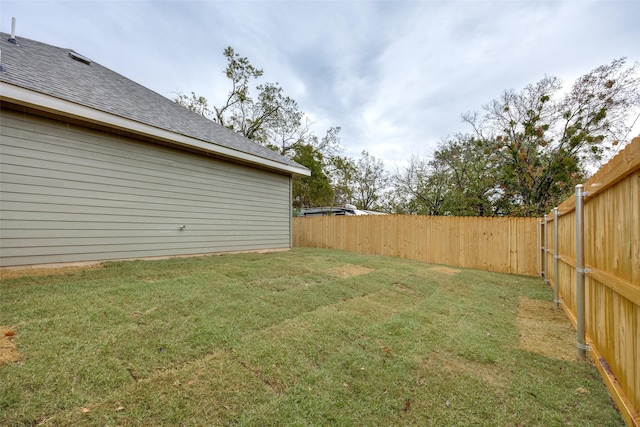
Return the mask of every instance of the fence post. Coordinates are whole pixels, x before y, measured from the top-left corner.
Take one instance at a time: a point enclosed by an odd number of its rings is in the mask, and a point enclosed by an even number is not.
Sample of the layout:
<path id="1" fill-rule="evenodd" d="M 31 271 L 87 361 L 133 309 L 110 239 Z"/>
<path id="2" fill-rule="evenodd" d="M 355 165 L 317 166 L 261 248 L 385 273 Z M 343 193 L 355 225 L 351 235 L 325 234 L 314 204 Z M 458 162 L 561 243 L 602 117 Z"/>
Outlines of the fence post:
<path id="1" fill-rule="evenodd" d="M 545 214 L 543 217 L 544 222 L 543 241 L 543 252 L 544 260 L 543 264 L 544 272 L 544 280 L 545 284 L 549 285 L 548 252 L 549 254 L 548 247 L 548 216 Z"/>
<path id="2" fill-rule="evenodd" d="M 538 266 L 539 276 L 542 277 L 543 273 L 542 262 L 543 264 L 542 255 L 543 246 L 542 241 L 542 220 L 538 220 L 538 246 L 537 244 L 538 250 Z"/>
<path id="3" fill-rule="evenodd" d="M 559 271 L 558 273 L 559 265 L 558 267 L 560 257 L 559 253 L 558 240 L 558 208 L 554 207 L 553 211 L 554 215 L 554 274 L 554 302 L 557 308 L 560 303 L 559 296 Z"/>
<path id="4" fill-rule="evenodd" d="M 584 359 L 586 352 L 589 348 L 585 343 L 585 315 L 584 311 L 585 307 L 584 294 L 585 290 L 584 281 L 586 270 L 584 267 L 584 255 L 583 251 L 584 247 L 583 238 L 584 229 L 583 218 L 583 207 L 584 199 L 583 184 L 578 184 L 575 188 L 575 204 L 576 226 L 576 276 L 577 330 L 577 355 L 579 359 Z"/>

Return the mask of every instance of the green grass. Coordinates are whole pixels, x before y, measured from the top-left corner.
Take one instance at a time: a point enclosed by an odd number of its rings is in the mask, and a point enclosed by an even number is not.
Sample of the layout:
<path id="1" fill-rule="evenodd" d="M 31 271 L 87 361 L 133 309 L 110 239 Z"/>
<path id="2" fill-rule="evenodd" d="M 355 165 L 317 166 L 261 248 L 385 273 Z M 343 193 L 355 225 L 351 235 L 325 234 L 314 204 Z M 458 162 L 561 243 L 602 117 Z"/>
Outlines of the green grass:
<path id="1" fill-rule="evenodd" d="M 52 276 L 26 277 L 3 281 L 0 287 L 0 326 L 11 326 L 16 334 L 13 340 L 24 360 L 0 366 L 0 425 L 172 425 L 311 426 L 334 425 L 383 426 L 399 425 L 596 426 L 624 426 L 594 368 L 588 362 L 568 361 L 522 350 L 516 321 L 521 298 L 552 301 L 551 290 L 537 278 L 463 270 L 451 276 L 431 269 L 432 265 L 411 261 L 326 250 L 296 249 L 289 252 L 216 256 L 200 258 L 106 263 L 105 268 Z M 340 279 L 331 269 L 347 265 L 370 268 L 368 273 Z"/>

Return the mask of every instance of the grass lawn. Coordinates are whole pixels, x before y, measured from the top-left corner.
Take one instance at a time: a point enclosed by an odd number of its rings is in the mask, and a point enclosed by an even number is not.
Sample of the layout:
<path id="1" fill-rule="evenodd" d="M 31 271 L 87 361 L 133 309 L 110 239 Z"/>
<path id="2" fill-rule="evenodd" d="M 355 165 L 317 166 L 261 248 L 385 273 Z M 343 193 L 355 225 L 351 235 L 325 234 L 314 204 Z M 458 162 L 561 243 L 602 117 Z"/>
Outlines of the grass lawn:
<path id="1" fill-rule="evenodd" d="M 14 344 L 20 361 L 0 364 L 0 425 L 168 425 L 311 426 L 337 425 L 378 426 L 406 425 L 431 426 L 624 426 L 593 365 L 575 359 L 575 335 L 564 315 L 552 306 L 552 292 L 540 279 L 430 265 L 407 260 L 361 255 L 329 250 L 297 249 L 288 252 L 230 255 L 183 259 L 105 263 L 103 267 L 57 274 L 4 279 L 0 286 L 0 327 L 5 327 L 4 348 Z"/>

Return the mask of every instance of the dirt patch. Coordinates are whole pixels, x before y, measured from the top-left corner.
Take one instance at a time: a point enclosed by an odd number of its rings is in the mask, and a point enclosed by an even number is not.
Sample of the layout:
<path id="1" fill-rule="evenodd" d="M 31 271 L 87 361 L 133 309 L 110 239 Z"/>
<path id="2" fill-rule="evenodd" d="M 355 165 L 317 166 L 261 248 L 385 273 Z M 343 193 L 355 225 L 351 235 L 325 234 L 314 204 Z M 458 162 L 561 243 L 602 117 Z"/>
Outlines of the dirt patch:
<path id="1" fill-rule="evenodd" d="M 438 375 L 443 375 L 446 377 L 456 377 L 463 376 L 474 377 L 489 385 L 502 389 L 508 382 L 504 373 L 497 364 L 489 364 L 476 362 L 466 358 L 447 352 L 440 350 L 435 350 L 421 363 L 427 372 L 438 372 Z"/>
<path id="2" fill-rule="evenodd" d="M 423 294 L 418 291 L 415 290 L 407 287 L 401 284 L 395 284 L 396 288 L 399 292 L 412 296 L 417 296 L 421 297 L 424 296 Z"/>
<path id="3" fill-rule="evenodd" d="M 64 264 L 54 264 L 34 266 L 8 267 L 0 268 L 0 280 L 6 280 L 18 278 L 25 276 L 46 276 L 64 274 L 91 269 L 103 268 L 102 264 L 97 262 L 82 262 L 84 263 Z"/>
<path id="4" fill-rule="evenodd" d="M 14 329 L 6 326 L 0 326 L 0 365 L 7 363 L 17 362 L 21 360 L 21 356 L 13 342 L 15 335 Z"/>
<path id="5" fill-rule="evenodd" d="M 460 270 L 442 266 L 436 266 L 438 267 L 433 267 L 428 270 L 433 271 L 434 271 L 442 273 L 448 275 L 453 275 L 459 272 L 460 272 Z"/>
<path id="6" fill-rule="evenodd" d="M 362 266 L 350 264 L 347 264 L 342 266 L 329 269 L 326 270 L 327 273 L 333 276 L 340 278 L 347 278 L 361 275 L 369 273 L 375 270 L 373 269 Z"/>
<path id="7" fill-rule="evenodd" d="M 552 302 L 524 298 L 520 298 L 517 320 L 517 326 L 520 339 L 519 342 L 520 348 L 552 358 L 571 361 L 576 359 L 575 333 L 569 321 L 561 308 L 556 308 Z"/>

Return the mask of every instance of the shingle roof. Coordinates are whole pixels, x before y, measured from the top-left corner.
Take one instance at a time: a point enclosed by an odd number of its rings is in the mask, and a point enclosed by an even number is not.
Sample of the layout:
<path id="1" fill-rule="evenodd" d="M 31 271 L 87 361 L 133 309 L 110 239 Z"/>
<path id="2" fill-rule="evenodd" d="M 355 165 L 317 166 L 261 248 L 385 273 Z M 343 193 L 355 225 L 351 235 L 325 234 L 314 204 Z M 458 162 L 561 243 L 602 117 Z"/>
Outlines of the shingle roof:
<path id="1" fill-rule="evenodd" d="M 70 52 L 75 52 L 71 49 L 57 47 L 25 38 L 17 37 L 18 46 L 8 42 L 9 34 L 0 33 L 1 66 L 0 81 L 131 120 L 213 144 L 272 161 L 283 165 L 304 168 L 295 162 L 181 106 L 161 95 L 93 61 L 89 65 L 71 58 Z"/>

